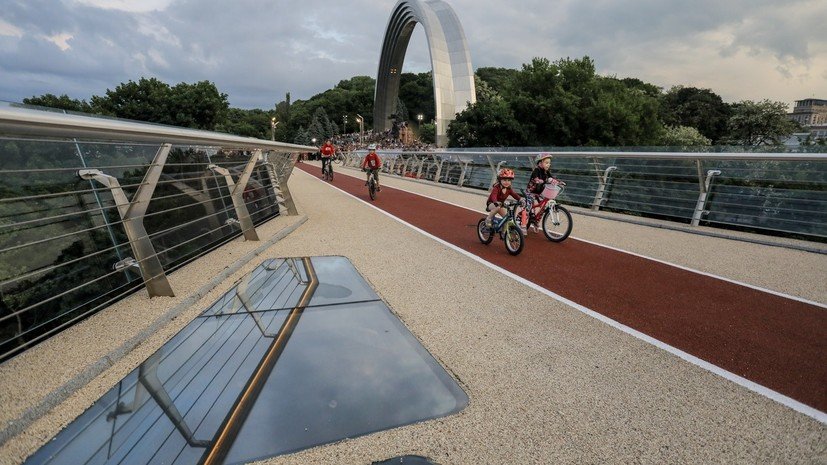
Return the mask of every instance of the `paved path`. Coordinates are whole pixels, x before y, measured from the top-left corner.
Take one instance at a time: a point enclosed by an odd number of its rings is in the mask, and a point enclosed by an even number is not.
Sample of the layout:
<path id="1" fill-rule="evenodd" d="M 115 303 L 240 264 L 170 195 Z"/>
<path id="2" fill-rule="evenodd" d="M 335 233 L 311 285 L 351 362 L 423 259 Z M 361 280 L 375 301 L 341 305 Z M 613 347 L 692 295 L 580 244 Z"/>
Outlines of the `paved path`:
<path id="1" fill-rule="evenodd" d="M 529 233 L 523 253 L 515 257 L 508 254 L 498 238 L 489 245 L 482 245 L 476 237 L 476 225 L 481 216 L 478 212 L 386 186 L 374 202 L 370 200 L 362 180 L 350 177 L 345 170 L 333 180 L 335 186 L 435 236 L 574 302 L 692 355 L 821 411 L 827 413 L 827 308 L 755 289 L 659 262 L 573 239 L 558 244 L 549 242 L 540 234 Z M 300 168 L 316 175 L 317 167 L 299 163 Z"/>
<path id="2" fill-rule="evenodd" d="M 472 401 L 457 415 L 410 425 L 266 460 L 270 465 L 365 464 L 405 454 L 424 455 L 441 464 L 570 463 L 827 463 L 827 425 L 593 318 L 532 283 L 493 268 L 461 248 L 422 234 L 337 188 L 349 181 L 339 175 L 332 186 L 296 169 L 289 187 L 305 220 L 296 230 L 267 247 L 236 271 L 225 268 L 262 244 L 235 240 L 173 273 L 169 278 L 180 297 L 147 299 L 145 292 L 134 294 L 0 367 L 0 419 L 5 425 L 98 359 L 185 302 L 194 302 L 123 356 L 107 360 L 106 369 L 0 447 L 0 464 L 16 464 L 40 447 L 262 261 L 278 257 L 345 255 L 417 338 L 459 382 Z M 575 236 L 816 301 L 827 302 L 823 276 L 827 275 L 826 256 L 585 217 L 576 216 Z M 436 197 L 471 208 L 481 208 L 481 197 L 386 176 L 385 183 Z M 257 227 L 261 238 L 272 238 L 298 218 L 285 216 Z M 501 243 L 484 248 L 475 242 L 473 227 L 462 235 L 468 248 L 477 247 L 508 260 Z M 219 282 L 200 299 L 196 291 L 211 281 Z M 391 189 L 382 189 L 379 205 L 391 199 Z M 554 250 L 556 255 L 577 243 L 567 241 Z M 543 242 L 531 237 L 526 254 Z M 455 227 L 476 222 L 453 220 L 445 225 Z"/>

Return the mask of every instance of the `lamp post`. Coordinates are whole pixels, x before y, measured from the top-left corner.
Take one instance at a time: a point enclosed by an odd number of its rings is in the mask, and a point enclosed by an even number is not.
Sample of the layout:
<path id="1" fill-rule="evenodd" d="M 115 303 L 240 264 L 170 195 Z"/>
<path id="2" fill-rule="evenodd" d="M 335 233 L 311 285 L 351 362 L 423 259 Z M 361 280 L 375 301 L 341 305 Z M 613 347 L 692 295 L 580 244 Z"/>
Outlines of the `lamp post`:
<path id="1" fill-rule="evenodd" d="M 363 142 L 363 136 L 364 128 L 363 130 L 364 124 L 364 119 L 361 115 L 357 114 L 356 115 L 356 121 L 359 123 L 360 139 L 359 138 L 360 146 Z"/>
<path id="2" fill-rule="evenodd" d="M 275 142 L 275 130 L 276 126 L 279 124 L 279 120 L 278 122 L 275 117 L 272 117 L 270 122 L 271 128 L 271 140 Z"/>
<path id="3" fill-rule="evenodd" d="M 421 127 L 422 122 L 424 117 L 424 115 L 420 113 L 420 114 L 417 115 L 417 118 L 419 127 Z"/>

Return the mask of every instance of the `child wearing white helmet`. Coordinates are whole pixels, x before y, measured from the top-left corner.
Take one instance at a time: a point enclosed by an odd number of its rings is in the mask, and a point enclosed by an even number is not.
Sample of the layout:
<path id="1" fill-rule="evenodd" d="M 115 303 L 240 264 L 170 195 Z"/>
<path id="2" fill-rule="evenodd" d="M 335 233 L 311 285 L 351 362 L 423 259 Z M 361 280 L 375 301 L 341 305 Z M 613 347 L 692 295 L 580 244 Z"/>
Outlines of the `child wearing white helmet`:
<path id="1" fill-rule="evenodd" d="M 368 147 L 369 152 L 366 156 L 362 163 L 362 168 L 366 173 L 366 184 L 372 172 L 376 181 L 377 191 L 381 191 L 379 180 L 379 173 L 382 163 L 380 158 L 376 153 L 376 145 L 371 143 Z"/>
<path id="2" fill-rule="evenodd" d="M 556 184 L 557 180 L 552 177 L 550 170 L 552 155 L 549 153 L 541 153 L 535 157 L 535 167 L 530 176 L 525 192 L 530 204 L 535 205 L 541 200 L 541 195 L 546 183 Z M 538 212 L 533 211 L 536 209 L 532 208 L 529 211 L 529 217 L 528 221 L 532 231 L 537 232 L 539 223 Z"/>

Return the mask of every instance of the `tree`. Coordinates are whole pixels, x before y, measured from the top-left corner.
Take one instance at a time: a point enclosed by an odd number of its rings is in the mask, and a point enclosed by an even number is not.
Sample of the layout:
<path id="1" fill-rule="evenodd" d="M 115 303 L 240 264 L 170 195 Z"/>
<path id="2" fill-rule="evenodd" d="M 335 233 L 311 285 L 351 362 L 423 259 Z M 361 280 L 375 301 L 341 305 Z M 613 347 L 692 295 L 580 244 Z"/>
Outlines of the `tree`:
<path id="1" fill-rule="evenodd" d="M 227 94 L 220 93 L 215 85 L 208 81 L 200 81 L 194 84 L 180 83 L 171 88 L 169 109 L 173 125 L 206 130 L 213 130 L 217 124 L 225 119 L 229 106 Z"/>
<path id="2" fill-rule="evenodd" d="M 661 97 L 660 116 L 665 126 L 690 126 L 696 128 L 704 136 L 717 145 L 727 133 L 727 122 L 732 112 L 731 107 L 722 101 L 721 97 L 708 89 L 700 89 L 692 87 L 674 86 Z"/>
<path id="3" fill-rule="evenodd" d="M 768 100 L 757 102 L 746 100 L 735 104 L 733 113 L 728 122 L 728 139 L 729 143 L 748 146 L 779 145 L 797 129 L 798 125 L 787 117 L 787 105 L 782 102 L 775 102 Z"/>
<path id="4" fill-rule="evenodd" d="M 486 81 L 482 80 L 479 76 L 475 74 L 474 78 L 475 82 L 476 101 L 482 101 L 498 99 L 502 99 L 498 92 L 491 87 Z"/>
<path id="5" fill-rule="evenodd" d="M 400 77 L 400 82 L 399 97 L 401 101 L 406 102 L 408 117 L 414 119 L 418 114 L 423 114 L 423 121 L 430 121 L 435 118 L 434 96 L 433 89 L 433 80 L 431 72 L 416 73 L 402 73 Z"/>
<path id="6" fill-rule="evenodd" d="M 293 140 L 299 127 L 309 128 L 317 110 L 322 107 L 327 115 L 335 115 L 336 121 L 343 115 L 350 115 L 361 114 L 365 119 L 365 128 L 369 129 L 372 125 L 373 103 L 375 80 L 367 76 L 357 76 L 347 80 L 340 81 L 334 88 L 313 96 L 307 100 L 298 100 L 291 102 L 284 101 L 277 104 L 277 117 L 281 123 L 277 128 L 281 137 L 285 140 Z M 328 118 L 332 124 L 322 124 L 322 132 L 328 132 L 332 135 L 338 132 L 339 128 L 332 119 Z M 282 119 L 280 115 L 282 110 L 289 110 L 289 119 Z"/>
<path id="7" fill-rule="evenodd" d="M 23 104 L 33 105 L 70 111 L 87 113 L 91 113 L 92 109 L 89 103 L 84 100 L 71 99 L 68 95 L 64 94 L 58 97 L 53 94 L 47 93 L 38 97 L 34 96 L 30 98 L 23 98 Z"/>
<path id="8" fill-rule="evenodd" d="M 201 129 L 212 130 L 222 121 L 229 106 L 226 94 L 220 93 L 212 82 L 202 81 L 195 84 L 179 83 L 174 88 L 155 78 L 142 78 L 137 82 L 130 81 L 119 85 L 113 90 L 107 89 L 105 97 L 93 96 L 91 102 L 95 111 L 104 114 L 127 119 Z"/>
<path id="9" fill-rule="evenodd" d="M 702 135 L 696 128 L 688 126 L 667 126 L 661 136 L 660 145 L 667 146 L 682 147 L 705 146 L 709 146 L 711 143 L 710 139 Z"/>
<path id="10" fill-rule="evenodd" d="M 447 133 L 449 140 L 449 147 L 488 147 L 511 146 L 525 146 L 528 139 L 526 132 L 517 120 L 507 102 L 503 100 L 485 100 L 471 105 L 461 113 L 457 114 L 456 119 L 450 123 Z"/>
<path id="11" fill-rule="evenodd" d="M 248 137 L 252 137 L 262 139 L 270 139 L 270 122 L 271 114 L 262 110 L 258 109 L 249 110 L 233 108 L 229 108 L 223 121 L 216 126 L 215 130 L 218 131 Z"/>
<path id="12" fill-rule="evenodd" d="M 427 144 L 431 144 L 435 143 L 436 137 L 436 125 L 429 123 L 423 123 L 419 129 L 419 137 L 420 141 Z"/>
<path id="13" fill-rule="evenodd" d="M 500 94 L 504 93 L 516 77 L 520 70 L 513 69 L 489 67 L 483 67 L 476 70 L 475 77 L 477 77 L 494 91 Z M 477 83 L 476 78 L 474 83 Z"/>
<path id="14" fill-rule="evenodd" d="M 398 122 L 409 121 L 409 114 L 406 106 L 402 100 L 398 96 L 394 106 L 394 110 L 393 114 L 395 115 Z"/>
<path id="15" fill-rule="evenodd" d="M 119 85 L 113 90 L 107 89 L 105 96 L 93 96 L 90 102 L 96 111 L 107 115 L 140 121 L 152 122 L 162 124 L 172 124 L 172 119 L 168 108 L 170 100 L 170 86 L 155 78 L 148 79 L 142 78 L 137 82 L 129 81 Z"/>
<path id="16" fill-rule="evenodd" d="M 522 69 L 508 85 L 504 94 L 514 112 L 515 117 L 527 133 L 529 145 L 547 145 L 570 146 L 595 145 L 612 146 L 647 145 L 655 143 L 662 129 L 657 117 L 658 100 L 642 89 L 612 77 L 603 77 L 596 75 L 594 62 L 587 56 L 580 59 L 563 59 L 552 63 L 544 58 L 536 58 L 529 64 L 524 64 Z"/>

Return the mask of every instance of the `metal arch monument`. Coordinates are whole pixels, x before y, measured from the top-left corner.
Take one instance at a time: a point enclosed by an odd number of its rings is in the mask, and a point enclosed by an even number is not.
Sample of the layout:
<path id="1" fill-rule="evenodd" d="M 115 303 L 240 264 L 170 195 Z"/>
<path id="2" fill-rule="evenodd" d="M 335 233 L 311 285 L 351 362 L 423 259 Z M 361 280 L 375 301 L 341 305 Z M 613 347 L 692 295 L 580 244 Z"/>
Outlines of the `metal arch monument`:
<path id="1" fill-rule="evenodd" d="M 470 55 L 462 27 L 452 8 L 443 0 L 400 0 L 395 6 L 389 19 L 383 43 L 377 76 L 374 106 L 374 127 L 378 130 L 388 130 L 392 124 L 389 118 L 399 93 L 400 77 L 406 50 L 415 25 L 419 22 L 423 25 L 428 43 L 431 61 L 435 102 L 436 142 L 439 146 L 447 146 L 447 127 L 457 113 L 463 111 L 468 103 L 476 102 L 474 79 Z"/>

